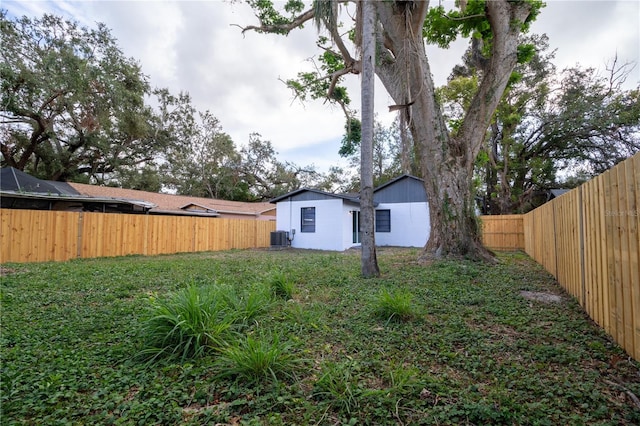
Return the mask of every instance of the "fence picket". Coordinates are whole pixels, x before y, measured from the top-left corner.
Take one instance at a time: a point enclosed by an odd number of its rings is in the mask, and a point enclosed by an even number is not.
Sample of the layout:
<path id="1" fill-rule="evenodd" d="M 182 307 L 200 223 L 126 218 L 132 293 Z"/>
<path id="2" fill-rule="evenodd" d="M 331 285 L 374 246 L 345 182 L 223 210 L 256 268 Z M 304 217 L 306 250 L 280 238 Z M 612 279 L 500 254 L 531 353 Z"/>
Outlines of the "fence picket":
<path id="1" fill-rule="evenodd" d="M 562 287 L 579 301 L 587 313 L 633 357 L 640 360 L 640 185 L 640 153 L 620 164 L 576 189 L 526 214 L 523 218 L 526 252 L 555 276 Z M 551 251 L 558 261 L 551 260 Z M 552 236 L 547 230 L 556 229 Z"/>

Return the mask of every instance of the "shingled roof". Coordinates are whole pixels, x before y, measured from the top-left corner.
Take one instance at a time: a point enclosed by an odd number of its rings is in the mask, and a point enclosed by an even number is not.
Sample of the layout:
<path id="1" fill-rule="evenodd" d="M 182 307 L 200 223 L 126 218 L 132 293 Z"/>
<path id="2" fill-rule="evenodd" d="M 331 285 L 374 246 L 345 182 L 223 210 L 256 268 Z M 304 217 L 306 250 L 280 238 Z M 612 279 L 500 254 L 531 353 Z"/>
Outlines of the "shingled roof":
<path id="1" fill-rule="evenodd" d="M 83 184 L 70 182 L 69 185 L 81 194 L 96 197 L 108 197 L 144 201 L 156 205 L 148 213 L 155 214 L 207 215 L 225 218 L 238 218 L 266 220 L 275 220 L 275 206 L 267 202 L 242 202 L 158 193 L 127 189 Z"/>

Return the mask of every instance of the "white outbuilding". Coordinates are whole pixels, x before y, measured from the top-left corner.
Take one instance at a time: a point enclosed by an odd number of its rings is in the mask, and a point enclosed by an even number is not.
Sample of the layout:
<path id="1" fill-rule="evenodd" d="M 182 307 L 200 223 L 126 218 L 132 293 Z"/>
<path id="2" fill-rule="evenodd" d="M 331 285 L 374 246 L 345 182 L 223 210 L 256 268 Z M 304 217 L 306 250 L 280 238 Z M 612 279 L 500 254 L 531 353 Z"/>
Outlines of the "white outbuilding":
<path id="1" fill-rule="evenodd" d="M 272 237 L 272 245 L 282 246 L 289 245 L 294 248 L 341 251 L 360 245 L 360 202 L 358 194 L 336 194 L 308 188 L 303 188 L 281 196 L 270 201 L 276 205 L 276 232 Z M 375 221 L 375 240 L 377 246 L 423 247 L 428 240 L 430 227 L 429 206 L 423 180 L 410 175 L 402 175 L 374 189 Z"/>

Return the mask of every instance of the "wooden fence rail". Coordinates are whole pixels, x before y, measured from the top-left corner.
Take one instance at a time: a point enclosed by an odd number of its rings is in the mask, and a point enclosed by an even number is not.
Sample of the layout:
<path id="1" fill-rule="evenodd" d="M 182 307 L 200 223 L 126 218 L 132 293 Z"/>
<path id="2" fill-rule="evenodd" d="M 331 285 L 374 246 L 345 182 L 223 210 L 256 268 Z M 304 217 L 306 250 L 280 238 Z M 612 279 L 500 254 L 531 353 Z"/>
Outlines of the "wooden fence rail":
<path id="1" fill-rule="evenodd" d="M 270 243 L 270 232 L 275 230 L 275 221 L 168 216 L 120 214 L 0 209 L 0 262 L 24 262 L 63 261 L 76 258 L 89 258 L 130 255 L 134 254 L 149 255 L 264 247 L 268 247 Z"/>
<path id="2" fill-rule="evenodd" d="M 605 173 L 529 213 L 524 216 L 525 251 L 555 277 L 563 288 L 577 300 L 593 320 L 602 327 L 636 360 L 640 360 L 640 154 L 636 154 Z"/>

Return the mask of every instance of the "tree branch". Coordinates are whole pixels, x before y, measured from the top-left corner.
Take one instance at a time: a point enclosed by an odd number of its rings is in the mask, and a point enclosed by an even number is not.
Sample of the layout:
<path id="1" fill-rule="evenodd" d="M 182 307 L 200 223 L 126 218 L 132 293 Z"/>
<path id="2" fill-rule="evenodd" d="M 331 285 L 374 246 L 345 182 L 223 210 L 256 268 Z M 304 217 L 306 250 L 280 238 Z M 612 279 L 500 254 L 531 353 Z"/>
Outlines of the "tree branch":
<path id="1" fill-rule="evenodd" d="M 464 154 L 468 157 L 467 167 L 473 167 L 473 160 L 480 149 L 484 133 L 481 129 L 486 129 L 490 122 L 492 114 L 495 109 L 508 82 L 511 73 L 517 62 L 517 51 L 518 39 L 511 34 L 518 31 L 517 26 L 519 22 L 524 22 L 531 11 L 530 5 L 526 3 L 512 3 L 505 0 L 494 0 L 486 3 L 487 16 L 493 33 L 491 56 L 487 65 L 481 82 L 468 110 L 457 140 L 468 142 L 468 148 Z"/>
<path id="2" fill-rule="evenodd" d="M 254 31 L 262 33 L 279 33 L 287 35 L 292 30 L 299 27 L 306 22 L 312 19 L 315 15 L 313 9 L 310 9 L 293 19 L 292 21 L 285 24 L 275 25 L 265 25 L 261 22 L 260 26 L 254 26 L 252 25 L 243 27 L 243 26 L 236 24 L 230 24 L 230 26 L 234 26 L 240 28 L 244 37 L 246 31 Z"/>

